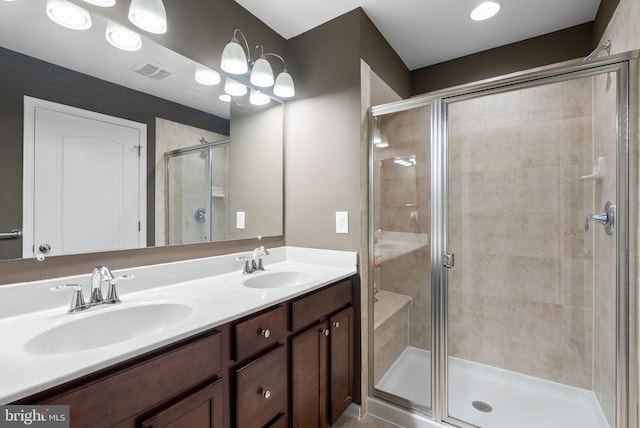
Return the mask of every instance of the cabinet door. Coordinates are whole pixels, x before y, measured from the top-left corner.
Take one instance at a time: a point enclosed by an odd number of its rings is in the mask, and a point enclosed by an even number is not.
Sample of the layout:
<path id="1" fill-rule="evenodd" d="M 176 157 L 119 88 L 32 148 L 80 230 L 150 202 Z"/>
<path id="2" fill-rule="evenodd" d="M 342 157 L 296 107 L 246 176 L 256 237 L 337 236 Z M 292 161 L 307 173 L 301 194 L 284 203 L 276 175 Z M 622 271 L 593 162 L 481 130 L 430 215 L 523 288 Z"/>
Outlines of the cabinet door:
<path id="1" fill-rule="evenodd" d="M 219 378 L 218 380 L 191 394 L 170 406 L 159 411 L 152 416 L 141 422 L 140 428 L 181 428 L 185 427 L 194 428 L 222 428 L 222 382 Z"/>
<path id="2" fill-rule="evenodd" d="M 333 315 L 330 319 L 330 417 L 332 425 L 352 402 L 353 390 L 353 308 L 349 307 Z"/>
<path id="3" fill-rule="evenodd" d="M 329 323 L 325 321 L 316 325 L 292 338 L 292 396 L 293 428 L 324 428 L 328 426 L 327 414 L 328 408 L 327 398 L 328 394 L 327 388 L 328 384 L 328 345 Z"/>

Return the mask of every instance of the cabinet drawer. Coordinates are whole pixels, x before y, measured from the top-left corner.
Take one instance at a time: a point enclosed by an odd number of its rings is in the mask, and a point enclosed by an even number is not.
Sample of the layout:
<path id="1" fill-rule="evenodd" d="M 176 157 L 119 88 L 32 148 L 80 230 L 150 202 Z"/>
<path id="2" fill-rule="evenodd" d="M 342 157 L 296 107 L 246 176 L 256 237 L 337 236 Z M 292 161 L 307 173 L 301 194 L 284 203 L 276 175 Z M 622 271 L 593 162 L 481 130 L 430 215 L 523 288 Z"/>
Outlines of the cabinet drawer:
<path id="1" fill-rule="evenodd" d="M 236 419 L 238 428 L 262 428 L 279 414 L 285 412 L 287 402 L 286 398 L 287 372 L 287 362 L 285 346 L 281 346 L 237 370 L 236 371 L 236 384 L 237 388 L 236 401 Z"/>
<path id="2" fill-rule="evenodd" d="M 168 399 L 213 376 L 221 367 L 222 362 L 221 339 L 220 331 L 202 338 L 173 350 L 114 373 L 46 400 L 44 404 L 54 404 L 69 405 L 71 412 L 71 427 L 110 427 Z"/>
<path id="3" fill-rule="evenodd" d="M 276 343 L 287 334 L 287 315 L 285 306 L 280 306 L 274 309 L 238 323 L 235 326 L 235 360 L 239 361 L 271 345 Z"/>
<path id="4" fill-rule="evenodd" d="M 222 379 L 217 380 L 174 403 L 169 407 L 163 409 L 157 412 L 140 423 L 140 428 L 181 428 L 185 427 L 198 428 L 213 428 L 222 427 L 223 422 L 222 417 Z"/>
<path id="5" fill-rule="evenodd" d="M 292 323 L 292 330 L 297 331 L 321 319 L 352 302 L 352 284 L 351 279 L 347 279 L 324 289 L 295 301 L 291 303 Z"/>

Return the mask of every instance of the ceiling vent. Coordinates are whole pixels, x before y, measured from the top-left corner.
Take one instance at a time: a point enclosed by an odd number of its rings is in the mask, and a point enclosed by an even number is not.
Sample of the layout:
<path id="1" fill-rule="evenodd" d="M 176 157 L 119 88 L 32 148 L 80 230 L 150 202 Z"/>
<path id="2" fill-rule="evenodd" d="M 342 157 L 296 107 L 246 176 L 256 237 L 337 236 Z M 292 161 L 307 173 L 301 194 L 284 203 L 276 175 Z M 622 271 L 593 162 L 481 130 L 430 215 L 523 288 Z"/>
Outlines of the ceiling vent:
<path id="1" fill-rule="evenodd" d="M 144 61 L 132 67 L 132 70 L 146 77 L 152 78 L 157 80 L 161 80 L 171 75 L 172 73 L 166 69 L 165 69 L 163 65 L 149 61 Z"/>

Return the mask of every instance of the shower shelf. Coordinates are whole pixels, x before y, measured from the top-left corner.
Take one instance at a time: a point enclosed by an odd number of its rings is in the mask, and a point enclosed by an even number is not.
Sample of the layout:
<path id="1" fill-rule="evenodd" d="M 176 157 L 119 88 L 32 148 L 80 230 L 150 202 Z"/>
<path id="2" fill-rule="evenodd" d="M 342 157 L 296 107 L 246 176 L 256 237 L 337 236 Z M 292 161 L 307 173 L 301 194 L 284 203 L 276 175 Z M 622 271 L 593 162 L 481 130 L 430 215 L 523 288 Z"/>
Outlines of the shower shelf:
<path id="1" fill-rule="evenodd" d="M 384 233 L 375 246 L 375 258 L 374 263 L 376 267 L 383 263 L 422 248 L 428 247 L 429 243 L 429 235 L 425 233 L 398 232 L 385 230 Z"/>

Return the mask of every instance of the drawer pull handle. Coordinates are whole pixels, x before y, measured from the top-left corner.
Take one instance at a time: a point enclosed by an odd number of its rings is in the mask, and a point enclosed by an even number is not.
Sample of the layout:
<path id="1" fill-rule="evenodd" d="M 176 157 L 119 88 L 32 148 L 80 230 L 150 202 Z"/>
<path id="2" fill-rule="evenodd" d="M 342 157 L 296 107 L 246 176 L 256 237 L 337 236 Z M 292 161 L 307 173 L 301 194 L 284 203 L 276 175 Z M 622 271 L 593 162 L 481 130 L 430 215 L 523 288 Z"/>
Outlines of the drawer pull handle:
<path id="1" fill-rule="evenodd" d="M 269 399 L 271 396 L 271 392 L 268 390 L 262 389 L 261 387 L 260 392 L 260 394 L 264 397 L 262 398 Z"/>
<path id="2" fill-rule="evenodd" d="M 340 327 L 340 323 L 336 321 L 337 322 L 333 322 L 333 325 L 335 328 L 339 328 Z"/>
<path id="3" fill-rule="evenodd" d="M 266 338 L 270 337 L 271 333 L 269 329 L 261 329 L 259 332 L 260 335 Z"/>
<path id="4" fill-rule="evenodd" d="M 323 334 L 326 336 L 329 336 L 330 332 L 330 330 L 328 329 L 322 329 L 321 332 Z"/>

